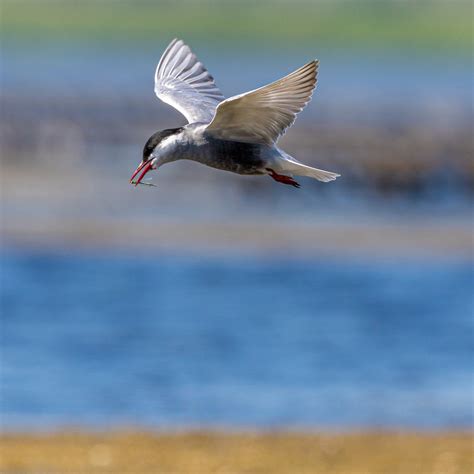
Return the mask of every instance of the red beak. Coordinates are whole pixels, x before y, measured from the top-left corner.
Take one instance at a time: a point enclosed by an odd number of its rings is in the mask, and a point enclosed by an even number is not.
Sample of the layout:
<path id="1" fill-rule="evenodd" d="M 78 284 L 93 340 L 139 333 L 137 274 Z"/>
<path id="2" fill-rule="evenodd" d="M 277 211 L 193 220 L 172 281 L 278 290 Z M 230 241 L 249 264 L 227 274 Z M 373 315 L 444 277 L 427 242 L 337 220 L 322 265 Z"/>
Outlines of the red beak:
<path id="1" fill-rule="evenodd" d="M 152 160 L 150 160 L 145 162 L 141 162 L 135 171 L 132 175 L 130 179 L 130 183 L 135 185 L 136 186 L 138 185 L 150 169 L 152 169 Z M 135 182 L 133 181 L 135 177 L 141 170 L 142 172 L 138 178 Z"/>

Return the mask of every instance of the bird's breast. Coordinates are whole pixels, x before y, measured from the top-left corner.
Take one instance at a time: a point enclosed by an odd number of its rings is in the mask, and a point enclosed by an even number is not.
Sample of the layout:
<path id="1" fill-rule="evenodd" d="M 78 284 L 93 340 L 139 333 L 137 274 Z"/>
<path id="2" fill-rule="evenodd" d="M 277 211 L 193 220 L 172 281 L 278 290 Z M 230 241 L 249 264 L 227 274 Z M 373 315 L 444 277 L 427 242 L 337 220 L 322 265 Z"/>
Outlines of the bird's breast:
<path id="1" fill-rule="evenodd" d="M 261 174 L 265 166 L 265 160 L 263 159 L 262 146 L 257 144 L 246 143 L 215 139 L 210 139 L 198 146 L 195 155 L 195 160 L 212 167 L 240 174 Z"/>

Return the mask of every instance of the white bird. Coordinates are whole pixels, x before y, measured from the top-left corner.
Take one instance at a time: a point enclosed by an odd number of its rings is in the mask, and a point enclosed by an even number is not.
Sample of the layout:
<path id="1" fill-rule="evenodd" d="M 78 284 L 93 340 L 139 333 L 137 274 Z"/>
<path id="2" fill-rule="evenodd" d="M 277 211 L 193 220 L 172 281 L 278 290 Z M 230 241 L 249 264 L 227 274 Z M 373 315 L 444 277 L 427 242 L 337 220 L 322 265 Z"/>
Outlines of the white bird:
<path id="1" fill-rule="evenodd" d="M 276 146 L 277 141 L 293 123 L 297 115 L 310 100 L 317 81 L 318 60 L 313 60 L 285 77 L 258 89 L 226 99 L 217 87 L 211 75 L 183 41 L 174 39 L 164 52 L 157 66 L 155 76 L 155 92 L 159 99 L 175 108 L 186 117 L 188 124 L 183 127 L 158 131 L 149 138 L 144 147 L 142 160 L 130 179 L 131 184 L 140 184 L 147 173 L 160 167 L 164 164 L 181 159 L 193 160 L 212 167 L 244 175 L 268 175 L 278 182 L 297 187 L 301 186 L 291 177 L 295 175 L 311 177 L 323 182 L 334 181 L 340 174 L 314 168 L 301 163 Z"/>

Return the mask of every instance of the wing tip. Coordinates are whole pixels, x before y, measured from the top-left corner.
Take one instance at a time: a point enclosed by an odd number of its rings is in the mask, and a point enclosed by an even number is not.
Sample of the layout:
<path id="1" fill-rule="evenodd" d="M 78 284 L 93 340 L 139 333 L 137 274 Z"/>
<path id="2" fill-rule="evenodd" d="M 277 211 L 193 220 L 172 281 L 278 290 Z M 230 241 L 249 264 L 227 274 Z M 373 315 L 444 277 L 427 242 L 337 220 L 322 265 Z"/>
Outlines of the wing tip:
<path id="1" fill-rule="evenodd" d="M 318 71 L 320 62 L 318 58 L 317 60 L 316 58 L 312 60 L 305 66 L 308 66 L 308 70 L 312 72 L 313 73 L 315 78 L 316 78 Z M 304 65 L 303 67 L 305 67 Z"/>
<path id="2" fill-rule="evenodd" d="M 168 49 L 177 43 L 180 42 L 184 44 L 183 40 L 179 39 L 181 38 L 175 37 L 171 40 L 171 41 L 166 49 Z"/>
<path id="3" fill-rule="evenodd" d="M 300 68 L 298 69 L 302 70 L 306 68 L 308 69 L 312 69 L 312 68 L 316 69 L 318 68 L 320 63 L 319 59 L 315 58 L 314 58 Z"/>

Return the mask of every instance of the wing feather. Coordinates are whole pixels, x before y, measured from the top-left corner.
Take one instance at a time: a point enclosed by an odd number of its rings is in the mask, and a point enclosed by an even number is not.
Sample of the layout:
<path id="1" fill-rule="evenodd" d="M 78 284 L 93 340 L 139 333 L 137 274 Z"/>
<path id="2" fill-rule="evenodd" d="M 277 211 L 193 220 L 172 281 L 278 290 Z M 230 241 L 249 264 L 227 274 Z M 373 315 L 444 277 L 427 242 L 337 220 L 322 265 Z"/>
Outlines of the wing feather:
<path id="1" fill-rule="evenodd" d="M 216 112 L 211 122 L 206 129 L 208 133 L 219 138 L 230 140 L 266 144 L 274 144 L 278 139 L 295 120 L 297 115 L 310 100 L 317 81 L 317 73 L 319 61 L 313 60 L 292 73 L 270 84 L 250 92 L 232 97 L 220 103 L 217 107 Z"/>
<path id="2" fill-rule="evenodd" d="M 184 115 L 189 123 L 198 122 L 209 123 L 214 115 L 218 103 L 224 100 L 224 96 L 217 87 L 212 76 L 194 54 L 189 47 L 180 40 L 174 39 L 169 45 L 163 54 L 157 66 L 155 74 L 155 93 L 162 101 L 172 106 Z"/>

